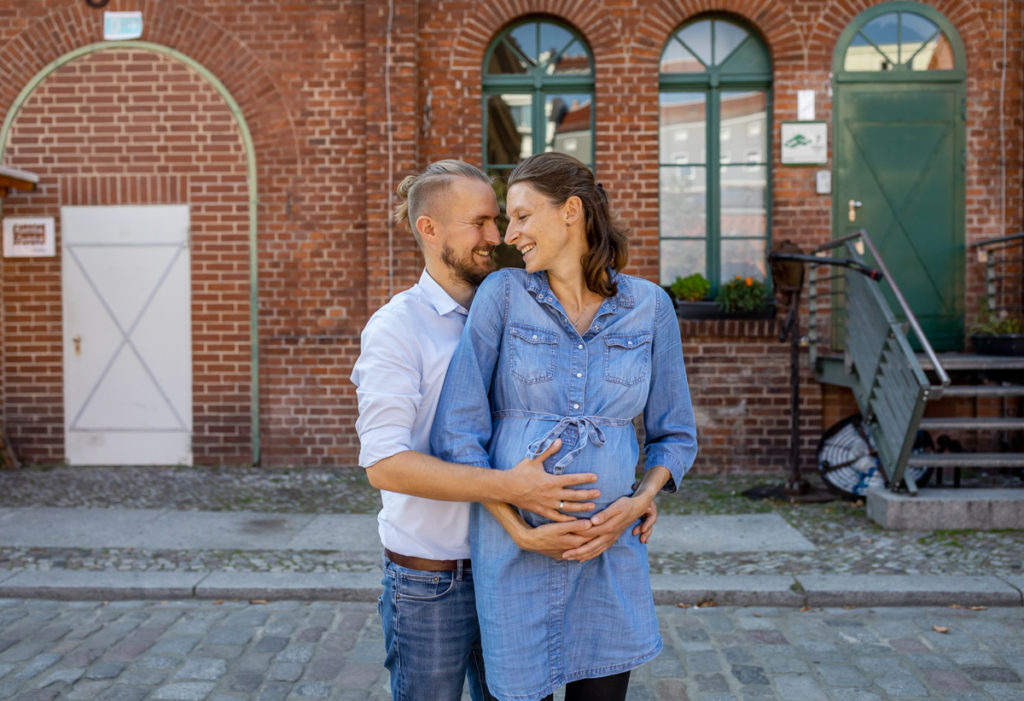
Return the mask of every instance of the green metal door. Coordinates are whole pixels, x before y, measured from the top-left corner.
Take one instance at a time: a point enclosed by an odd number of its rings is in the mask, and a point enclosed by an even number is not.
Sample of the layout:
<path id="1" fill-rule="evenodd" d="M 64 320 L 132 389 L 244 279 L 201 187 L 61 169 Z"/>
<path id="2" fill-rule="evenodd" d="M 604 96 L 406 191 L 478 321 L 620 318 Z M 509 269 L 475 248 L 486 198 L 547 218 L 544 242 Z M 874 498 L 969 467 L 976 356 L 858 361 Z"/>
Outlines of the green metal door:
<path id="1" fill-rule="evenodd" d="M 917 3 L 899 2 L 878 6 L 862 14 L 844 34 L 837 49 L 834 143 L 835 176 L 833 234 L 838 237 L 859 229 L 867 230 L 933 347 L 938 350 L 958 350 L 963 347 L 964 277 L 964 90 L 962 54 L 957 64 L 954 47 L 955 31 L 940 15 Z"/>

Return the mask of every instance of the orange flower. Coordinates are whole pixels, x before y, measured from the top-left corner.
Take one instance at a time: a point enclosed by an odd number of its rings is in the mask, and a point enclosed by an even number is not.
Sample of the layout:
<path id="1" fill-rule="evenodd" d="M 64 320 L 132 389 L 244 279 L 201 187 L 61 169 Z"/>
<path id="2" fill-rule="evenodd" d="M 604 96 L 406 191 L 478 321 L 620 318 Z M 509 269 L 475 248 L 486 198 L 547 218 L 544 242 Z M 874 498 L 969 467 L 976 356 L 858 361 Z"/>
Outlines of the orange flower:
<path id="1" fill-rule="evenodd" d="M 751 277 L 747 277 L 746 279 L 745 277 L 745 283 L 748 287 L 753 285 L 753 280 Z"/>

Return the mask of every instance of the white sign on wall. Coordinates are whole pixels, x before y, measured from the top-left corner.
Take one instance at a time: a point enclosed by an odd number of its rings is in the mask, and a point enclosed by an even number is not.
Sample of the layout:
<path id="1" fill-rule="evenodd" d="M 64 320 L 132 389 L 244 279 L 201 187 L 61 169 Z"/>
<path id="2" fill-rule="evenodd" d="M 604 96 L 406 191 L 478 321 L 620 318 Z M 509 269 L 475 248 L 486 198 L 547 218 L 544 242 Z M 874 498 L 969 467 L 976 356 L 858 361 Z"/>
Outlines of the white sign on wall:
<path id="1" fill-rule="evenodd" d="M 104 11 L 104 39 L 109 41 L 138 39 L 142 36 L 143 26 L 142 11 L 124 11 L 118 12 Z"/>
<path id="2" fill-rule="evenodd" d="M 50 257 L 55 256 L 55 233 L 53 217 L 8 217 L 3 219 L 3 251 L 5 257 Z"/>
<path id="3" fill-rule="evenodd" d="M 827 122 L 821 121 L 804 121 L 800 122 L 781 122 L 781 164 L 786 165 L 800 165 L 825 164 L 828 160 L 828 147 Z"/>

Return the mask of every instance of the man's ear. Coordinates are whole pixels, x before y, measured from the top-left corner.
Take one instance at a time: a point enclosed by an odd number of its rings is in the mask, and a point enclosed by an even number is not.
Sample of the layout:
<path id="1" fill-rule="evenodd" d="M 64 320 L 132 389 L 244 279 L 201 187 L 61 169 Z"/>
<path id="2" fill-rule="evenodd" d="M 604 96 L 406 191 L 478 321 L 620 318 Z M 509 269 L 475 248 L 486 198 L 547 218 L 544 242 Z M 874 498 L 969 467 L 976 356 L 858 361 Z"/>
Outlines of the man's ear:
<path id="1" fill-rule="evenodd" d="M 421 215 L 416 219 L 415 226 L 420 238 L 425 242 L 429 241 L 434 242 L 438 235 L 434 220 L 429 215 Z"/>

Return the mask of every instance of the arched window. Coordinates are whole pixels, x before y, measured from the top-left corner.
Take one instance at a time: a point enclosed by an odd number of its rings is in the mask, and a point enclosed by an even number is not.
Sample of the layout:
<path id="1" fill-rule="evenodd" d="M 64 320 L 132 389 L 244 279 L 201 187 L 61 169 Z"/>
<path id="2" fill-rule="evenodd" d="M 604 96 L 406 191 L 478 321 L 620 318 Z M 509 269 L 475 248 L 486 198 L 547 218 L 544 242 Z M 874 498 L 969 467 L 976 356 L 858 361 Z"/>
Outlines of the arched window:
<path id="1" fill-rule="evenodd" d="M 686 24 L 671 35 L 662 52 L 659 79 L 660 282 L 667 286 L 677 277 L 701 272 L 711 283 L 713 297 L 721 283 L 739 275 L 765 279 L 769 219 L 771 76 L 771 60 L 763 43 L 749 30 L 728 18 L 704 17 Z"/>
<path id="2" fill-rule="evenodd" d="M 571 154 L 593 168 L 594 98 L 593 60 L 590 49 L 580 35 L 565 25 L 549 19 L 528 19 L 511 26 L 499 34 L 486 53 L 483 72 L 484 126 L 484 165 L 488 173 L 506 176 L 518 162 L 531 155 L 546 151 L 557 151 Z"/>
<path id="3" fill-rule="evenodd" d="M 876 8 L 875 16 L 869 18 L 852 32 L 852 37 L 845 34 L 840 43 L 845 43 L 845 53 L 841 70 L 845 72 L 865 72 L 950 71 L 963 67 L 956 65 L 953 44 L 934 18 L 925 17 L 925 13 L 929 8 L 912 7 L 918 3 L 894 3 Z"/>

